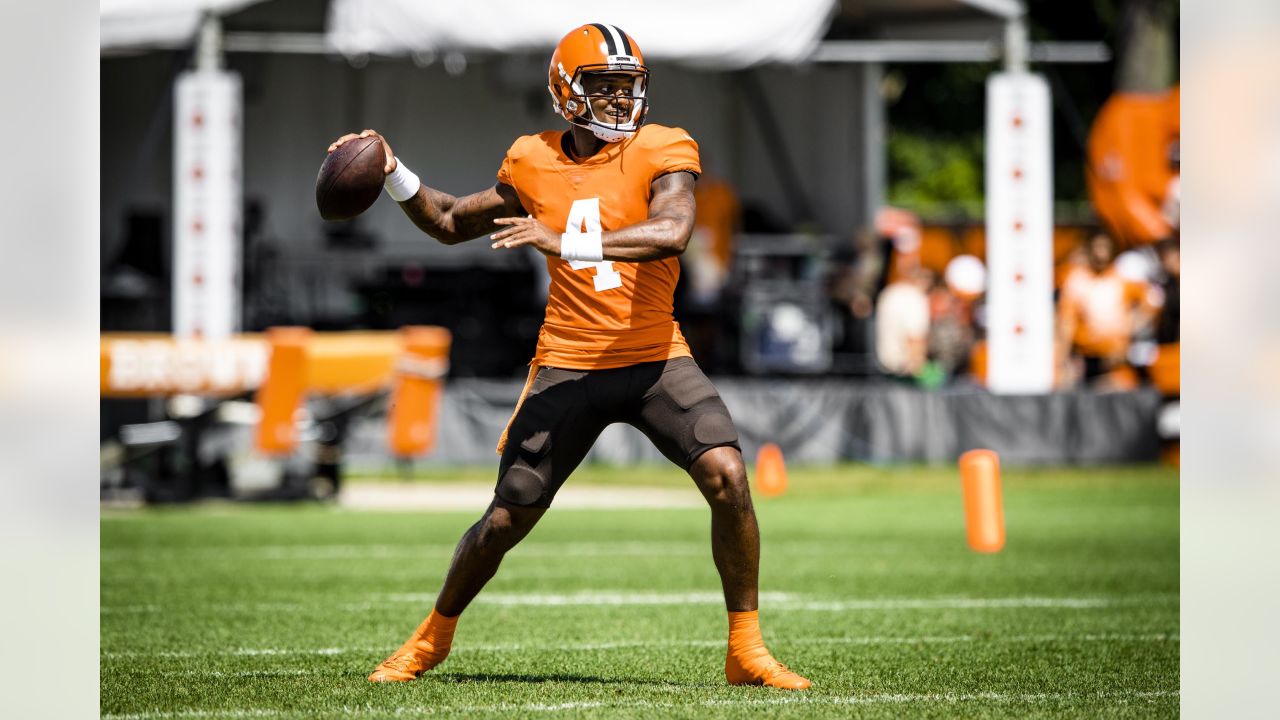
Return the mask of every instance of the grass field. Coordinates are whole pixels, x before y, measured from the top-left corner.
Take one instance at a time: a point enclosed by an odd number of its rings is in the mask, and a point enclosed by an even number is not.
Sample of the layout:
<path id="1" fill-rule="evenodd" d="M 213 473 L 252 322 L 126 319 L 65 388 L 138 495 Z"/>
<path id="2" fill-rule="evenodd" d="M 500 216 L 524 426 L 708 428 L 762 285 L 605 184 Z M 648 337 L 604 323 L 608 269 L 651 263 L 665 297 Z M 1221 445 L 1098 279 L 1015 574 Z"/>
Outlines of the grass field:
<path id="1" fill-rule="evenodd" d="M 761 613 L 765 636 L 777 656 L 815 682 L 807 693 L 725 686 L 722 669 L 726 623 L 710 553 L 705 509 L 550 511 L 462 618 L 450 659 L 412 684 L 372 685 L 364 679 L 373 666 L 400 643 L 429 610 L 456 540 L 479 512 L 354 512 L 326 506 L 211 506 L 102 512 L 101 711 L 109 719 L 211 718 L 538 717 L 948 717 L 1170 717 L 1179 712 L 1178 479 L 1176 471 L 1150 468 L 1004 472 L 1008 545 L 999 555 L 977 555 L 965 547 L 958 479 L 951 469 L 883 469 L 849 466 L 820 470 L 791 469 L 791 490 L 784 498 L 756 500 L 763 536 Z M 570 482 L 683 486 L 689 481 L 673 468 L 595 468 L 581 469 Z M 420 476 L 491 482 L 492 468 Z"/>

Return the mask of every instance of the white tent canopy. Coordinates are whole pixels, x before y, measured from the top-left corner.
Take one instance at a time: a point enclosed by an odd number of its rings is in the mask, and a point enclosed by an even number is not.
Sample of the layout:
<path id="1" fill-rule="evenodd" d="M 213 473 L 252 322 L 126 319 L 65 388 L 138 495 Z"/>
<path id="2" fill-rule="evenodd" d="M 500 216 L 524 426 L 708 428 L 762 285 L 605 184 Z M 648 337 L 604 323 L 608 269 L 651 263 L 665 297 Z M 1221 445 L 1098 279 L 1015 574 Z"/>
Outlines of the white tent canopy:
<path id="1" fill-rule="evenodd" d="M 623 28 L 636 39 L 646 57 L 705 68 L 732 69 L 764 63 L 799 63 L 812 56 L 838 8 L 837 0 L 706 0 L 655 0 L 627 5 L 619 4 L 594 9 L 586 3 L 556 0 L 330 0 L 325 34 L 291 38 L 296 48 L 340 53 L 349 56 L 449 53 L 488 54 L 547 50 L 575 25 L 591 22 L 607 22 Z M 102 0 L 100 7 L 100 46 L 102 51 L 183 47 L 193 42 L 202 17 L 207 13 L 225 16 L 264 0 Z M 272 40 L 277 46 L 284 37 L 278 33 Z"/>
<path id="2" fill-rule="evenodd" d="M 104 51 L 122 48 L 155 47 L 175 47 L 190 44 L 205 13 L 226 14 L 254 4 L 262 0 L 100 0 L 100 49 Z"/>
<path id="3" fill-rule="evenodd" d="M 768 62 L 793 63 L 807 60 L 819 43 L 837 7 L 835 0 L 706 0 L 698 3 L 685 0 L 649 0 L 645 2 L 596 5 L 567 0 L 491 0 L 484 2 L 423 2 L 419 0 L 333 0 L 329 9 L 328 40 L 335 49 L 347 55 L 367 53 L 391 55 L 428 52 L 499 53 L 550 48 L 571 28 L 590 21 L 616 24 L 635 38 L 648 59 L 670 60 L 701 67 L 738 68 Z"/>
<path id="4" fill-rule="evenodd" d="M 647 58 L 699 68 L 729 70 L 768 64 L 871 62 L 990 62 L 1002 56 L 1009 28 L 1024 11 L 1021 0 L 681 0 L 649 0 L 642 4 L 609 6 L 596 10 L 563 0 L 184 0 L 102 0 L 100 6 L 101 51 L 105 55 L 193 47 L 202 17 L 209 13 L 227 21 L 227 33 L 211 35 L 210 51 L 321 54 L 343 54 L 354 59 L 372 55 L 432 57 L 439 55 L 544 54 L 570 27 L 587 22 L 608 22 L 623 27 L 637 39 Z M 1053 62 L 1100 62 L 1110 57 L 1101 43 L 1034 43 L 1028 48 L 1033 60 Z M 857 39 L 826 39 L 834 20 L 844 28 L 857 27 Z"/>

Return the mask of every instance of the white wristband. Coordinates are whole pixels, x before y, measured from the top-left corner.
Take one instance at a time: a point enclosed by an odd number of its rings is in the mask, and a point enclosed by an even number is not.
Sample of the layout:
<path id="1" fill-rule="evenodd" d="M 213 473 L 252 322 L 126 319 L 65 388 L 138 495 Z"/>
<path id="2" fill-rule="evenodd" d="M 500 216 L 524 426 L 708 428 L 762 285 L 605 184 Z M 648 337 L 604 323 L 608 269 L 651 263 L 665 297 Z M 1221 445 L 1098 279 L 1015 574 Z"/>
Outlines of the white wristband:
<path id="1" fill-rule="evenodd" d="M 570 261 L 599 262 L 603 260 L 602 235 L 599 231 L 589 232 L 565 233 L 561 235 L 561 258 Z"/>
<path id="2" fill-rule="evenodd" d="M 384 187 L 390 197 L 397 202 L 403 202 L 410 199 L 416 195 L 421 185 L 419 178 L 407 168 L 405 164 L 397 158 L 396 169 L 385 178 Z"/>

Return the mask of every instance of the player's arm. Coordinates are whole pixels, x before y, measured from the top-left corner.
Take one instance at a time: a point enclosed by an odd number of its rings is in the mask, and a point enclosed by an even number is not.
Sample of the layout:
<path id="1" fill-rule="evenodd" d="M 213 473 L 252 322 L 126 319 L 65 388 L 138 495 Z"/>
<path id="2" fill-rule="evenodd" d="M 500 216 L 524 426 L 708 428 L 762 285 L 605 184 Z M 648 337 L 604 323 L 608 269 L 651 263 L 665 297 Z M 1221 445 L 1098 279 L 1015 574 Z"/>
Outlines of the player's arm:
<path id="1" fill-rule="evenodd" d="M 445 244 L 453 245 L 499 230 L 494 220 L 524 212 L 515 190 L 509 186 L 499 182 L 492 187 L 480 192 L 460 197 L 455 197 L 422 184 L 414 196 L 398 204 L 414 224 L 425 233 Z"/>
<path id="2" fill-rule="evenodd" d="M 599 237 L 603 260 L 634 262 L 655 260 L 682 254 L 686 248 L 693 230 L 696 206 L 694 196 L 695 175 L 685 170 L 663 174 L 652 182 L 648 216 L 645 220 L 627 227 L 602 233 Z M 494 248 L 512 248 L 531 244 L 546 255 L 562 257 L 561 233 L 532 218 L 524 217 L 508 217 L 496 220 L 496 224 L 507 226 L 492 236 Z"/>
<path id="3" fill-rule="evenodd" d="M 494 231 L 494 219 L 525 213 L 514 189 L 504 183 L 496 183 L 493 187 L 470 195 L 456 197 L 420 183 L 417 193 L 397 203 L 414 224 L 425 233 L 445 244 L 457 244 Z M 358 134 L 346 134 L 329 146 L 329 153 L 349 140 L 376 135 L 382 143 L 386 160 L 383 173 L 390 176 L 397 171 L 399 164 L 387 140 L 374 130 L 367 129 Z"/>
<path id="4" fill-rule="evenodd" d="M 662 175 L 653 181 L 648 219 L 615 231 L 604 232 L 601 237 L 604 259 L 619 261 L 639 261 L 654 260 L 682 254 L 686 249 L 694 227 L 696 208 L 694 189 L 697 176 L 684 170 Z"/>

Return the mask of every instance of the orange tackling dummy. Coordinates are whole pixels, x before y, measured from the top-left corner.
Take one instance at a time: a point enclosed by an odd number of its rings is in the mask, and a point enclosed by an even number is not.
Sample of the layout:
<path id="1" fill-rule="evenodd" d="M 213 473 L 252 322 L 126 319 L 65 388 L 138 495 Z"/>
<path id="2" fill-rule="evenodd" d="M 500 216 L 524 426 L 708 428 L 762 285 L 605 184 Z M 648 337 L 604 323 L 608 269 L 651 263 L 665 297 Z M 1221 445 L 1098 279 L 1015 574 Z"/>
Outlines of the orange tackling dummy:
<path id="1" fill-rule="evenodd" d="M 1005 533 L 998 456 L 993 450 L 978 449 L 964 453 L 959 459 L 959 467 L 961 475 L 968 545 L 976 552 L 993 553 L 1001 550 L 1005 542 Z"/>

